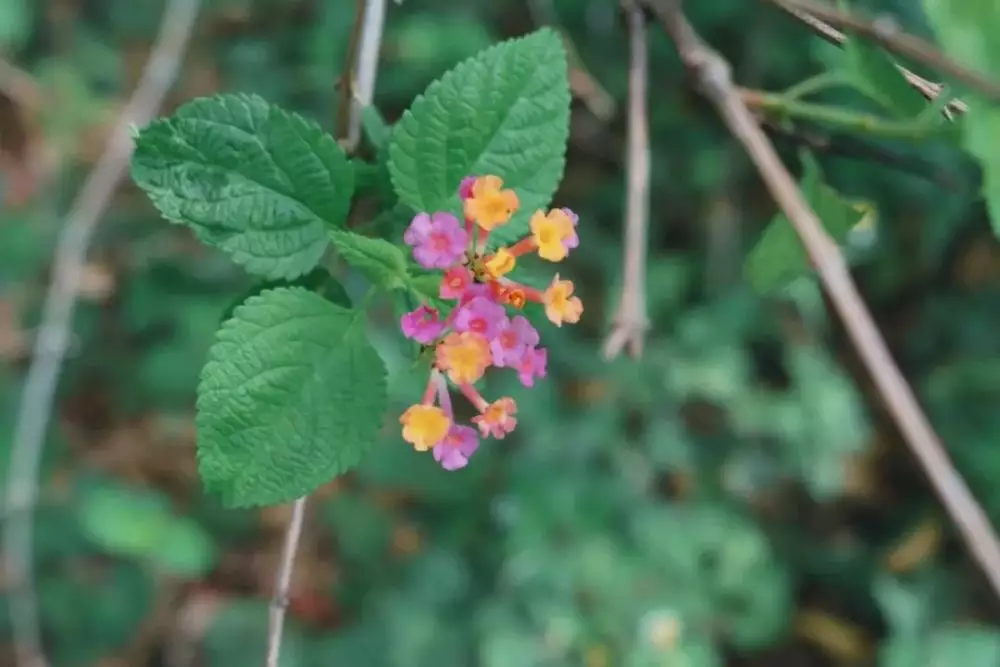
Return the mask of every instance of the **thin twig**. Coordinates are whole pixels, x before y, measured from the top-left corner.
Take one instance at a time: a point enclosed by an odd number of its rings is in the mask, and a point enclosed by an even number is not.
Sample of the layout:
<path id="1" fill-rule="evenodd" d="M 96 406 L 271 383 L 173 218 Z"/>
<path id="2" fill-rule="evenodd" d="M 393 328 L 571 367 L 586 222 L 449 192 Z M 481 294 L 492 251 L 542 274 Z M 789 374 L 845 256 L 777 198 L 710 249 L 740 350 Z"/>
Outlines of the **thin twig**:
<path id="1" fill-rule="evenodd" d="M 357 52 L 348 126 L 344 146 L 345 152 L 352 153 L 360 143 L 362 123 L 362 111 L 372 104 L 386 12 L 386 0 L 366 0 L 364 16 Z"/>
<path id="2" fill-rule="evenodd" d="M 17 660 L 19 667 L 40 667 L 46 664 L 42 647 L 32 569 L 32 511 L 38 491 L 39 462 L 50 417 L 61 364 L 70 341 L 72 317 L 83 272 L 89 238 L 125 174 L 132 149 L 132 126 L 146 124 L 154 116 L 175 79 L 198 13 L 199 0 L 171 0 L 164 12 L 159 33 L 139 83 L 112 131 L 107 146 L 81 189 L 68 214 L 55 251 L 54 275 L 45 300 L 41 327 L 34 346 L 33 360 L 27 376 L 14 431 L 6 504 L 9 517 L 3 529 L 3 555 L 10 586 L 11 617 Z"/>
<path id="3" fill-rule="evenodd" d="M 814 17 L 807 13 L 789 6 L 781 0 L 765 0 L 781 9 L 810 28 L 818 35 L 830 43 L 842 47 L 847 39 L 846 35 L 832 26 Z M 943 85 L 925 79 L 912 71 L 896 63 L 896 68 L 900 71 L 909 84 L 930 101 L 936 100 L 942 91 Z M 946 118 L 951 119 L 954 115 L 968 112 L 968 107 L 962 100 L 953 99 L 948 102 L 943 112 Z"/>
<path id="4" fill-rule="evenodd" d="M 846 37 L 835 28 L 855 33 L 898 55 L 905 57 L 939 71 L 1000 102 L 1000 83 L 964 66 L 945 55 L 931 43 L 902 31 L 892 21 L 872 20 L 856 15 L 848 14 L 826 4 L 812 0 L 765 0 L 783 9 L 811 27 L 828 40 L 842 45 Z M 932 98 L 940 92 L 941 86 L 926 80 L 901 66 L 901 71 L 910 83 L 926 96 Z"/>
<path id="5" fill-rule="evenodd" d="M 649 326 L 646 302 L 646 241 L 648 225 L 650 165 L 647 108 L 648 54 L 646 18 L 642 9 L 629 0 L 622 2 L 628 17 L 630 44 L 630 57 L 628 107 L 628 153 L 624 263 L 622 292 L 612 331 L 606 340 L 603 352 L 606 359 L 614 359 L 627 344 L 631 357 L 638 358 L 642 353 L 644 335 Z"/>
<path id="6" fill-rule="evenodd" d="M 5 58 L 0 58 L 0 90 L 13 101 L 30 111 L 38 111 L 42 106 L 45 100 L 45 96 L 41 87 L 35 79 L 28 73 L 14 65 Z"/>
<path id="7" fill-rule="evenodd" d="M 348 135 L 349 121 L 355 85 L 354 77 L 358 51 L 358 45 L 364 20 L 366 0 L 356 0 L 355 16 L 346 51 L 342 73 L 337 83 L 339 94 L 337 111 L 335 136 L 339 139 L 346 141 Z"/>
<path id="8" fill-rule="evenodd" d="M 303 496 L 293 503 L 292 514 L 285 534 L 279 566 L 275 579 L 275 585 L 270 606 L 268 636 L 267 640 L 266 667 L 278 667 L 285 615 L 288 604 L 290 584 L 296 554 L 301 536 L 307 499 Z"/>
<path id="9" fill-rule="evenodd" d="M 716 108 L 731 133 L 743 145 L 767 187 L 799 236 L 846 330 L 903 437 L 915 455 L 996 593 L 1000 594 L 1000 542 L 987 517 L 950 461 L 943 446 L 891 356 L 852 279 L 843 256 L 801 194 L 795 182 L 733 84 L 729 65 L 722 57 L 703 42 L 684 17 L 678 0 L 642 0 L 657 16 L 672 39 L 683 62 L 696 79 L 702 92 Z"/>

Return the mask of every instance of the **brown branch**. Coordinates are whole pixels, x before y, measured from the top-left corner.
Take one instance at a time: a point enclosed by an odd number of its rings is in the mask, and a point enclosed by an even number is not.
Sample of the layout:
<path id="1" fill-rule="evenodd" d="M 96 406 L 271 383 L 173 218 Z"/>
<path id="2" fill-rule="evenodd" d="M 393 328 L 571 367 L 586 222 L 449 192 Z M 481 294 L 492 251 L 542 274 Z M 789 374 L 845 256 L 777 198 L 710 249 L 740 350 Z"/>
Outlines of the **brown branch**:
<path id="1" fill-rule="evenodd" d="M 783 164 L 767 137 L 743 102 L 731 78 L 730 66 L 720 55 L 703 42 L 684 17 L 679 0 L 641 0 L 659 19 L 674 42 L 682 61 L 695 78 L 702 93 L 715 107 L 733 136 L 743 145 L 768 189 L 800 238 L 847 332 L 904 439 L 922 466 L 943 504 L 996 593 L 1000 595 L 1000 542 L 989 520 L 948 458 L 943 444 L 935 433 L 893 359 L 853 281 L 843 256 L 801 194 L 794 179 Z"/>
<path id="2" fill-rule="evenodd" d="M 624 262 L 624 271 L 621 296 L 613 328 L 606 341 L 603 352 L 606 359 L 615 359 L 627 343 L 631 357 L 638 358 L 642 353 L 644 335 L 649 326 L 646 307 L 646 241 L 648 225 L 650 165 L 647 108 L 648 52 L 646 18 L 642 9 L 629 0 L 622 2 L 628 18 L 630 45 L 630 59 L 628 105 L 628 154 Z"/>
<path id="3" fill-rule="evenodd" d="M 902 31 L 893 23 L 845 13 L 823 3 L 812 0 L 764 0 L 783 9 L 808 25 L 832 42 L 842 44 L 845 38 L 836 27 L 859 35 L 898 55 L 905 57 L 939 71 L 995 100 L 1000 101 L 1000 84 L 990 78 L 964 66 L 945 55 L 931 43 Z M 935 98 L 942 88 L 937 84 L 930 82 L 904 68 L 899 68 L 910 83 L 926 96 Z"/>
<path id="4" fill-rule="evenodd" d="M 147 124 L 156 113 L 175 79 L 198 13 L 199 0 L 171 0 L 164 10 L 159 33 L 138 85 L 117 121 L 104 151 L 76 197 L 58 239 L 55 253 L 53 277 L 44 302 L 42 320 L 20 403 L 14 432 L 6 499 L 7 520 L 3 532 L 3 559 L 9 583 L 12 626 L 18 666 L 42 667 L 46 664 L 38 621 L 37 601 L 33 583 L 33 508 L 38 492 L 39 465 L 62 362 L 70 343 L 72 320 L 91 236 L 126 172 L 133 146 L 132 127 Z"/>
<path id="5" fill-rule="evenodd" d="M 781 9 L 810 28 L 818 35 L 830 43 L 842 47 L 847 39 L 846 35 L 832 26 L 805 12 L 790 6 L 781 0 L 764 0 Z M 943 85 L 928 80 L 900 65 L 896 64 L 896 68 L 902 74 L 909 84 L 930 101 L 936 100 L 942 91 Z M 950 120 L 954 115 L 968 112 L 968 106 L 960 100 L 954 99 L 949 101 L 942 113 Z"/>

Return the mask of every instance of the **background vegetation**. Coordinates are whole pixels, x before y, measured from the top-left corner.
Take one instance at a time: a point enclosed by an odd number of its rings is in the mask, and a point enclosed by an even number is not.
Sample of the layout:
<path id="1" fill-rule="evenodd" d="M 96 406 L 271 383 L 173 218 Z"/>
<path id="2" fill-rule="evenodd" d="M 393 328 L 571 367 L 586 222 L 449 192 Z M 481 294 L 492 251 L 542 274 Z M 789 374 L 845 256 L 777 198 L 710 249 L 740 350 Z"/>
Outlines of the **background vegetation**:
<path id="1" fill-rule="evenodd" d="M 794 280 L 776 299 L 749 286 L 743 261 L 776 211 L 751 166 L 710 109 L 689 87 L 672 45 L 659 30 L 650 30 L 652 165 L 649 297 L 652 330 L 643 361 L 602 362 L 599 352 L 620 288 L 627 40 L 618 3 L 602 0 L 408 0 L 389 8 L 375 103 L 391 122 L 435 76 L 496 40 L 557 22 L 575 45 L 577 91 L 595 83 L 606 95 L 575 101 L 566 177 L 555 201 L 579 212 L 582 243 L 567 267 L 588 307 L 579 327 L 550 332 L 550 375 L 523 404 L 516 436 L 484 448 L 465 471 L 448 474 L 401 442 L 393 417 L 417 392 L 389 304 L 382 304 L 377 345 L 390 366 L 392 407 L 381 442 L 356 471 L 324 487 L 312 503 L 294 575 L 283 667 L 773 666 L 877 665 L 1000 665 L 1000 609 L 957 540 L 810 276 Z M 262 660 L 268 601 L 288 509 L 225 510 L 201 488 L 195 474 L 193 400 L 198 375 L 219 320 L 251 280 L 225 257 L 196 243 L 188 230 L 166 224 L 135 186 L 124 186 L 103 218 L 90 256 L 47 447 L 36 525 L 35 567 L 44 635 L 53 665 L 194 665 L 244 667 Z M 846 199 L 870 203 L 876 213 L 847 239 L 865 297 L 955 461 L 994 520 L 1000 517 L 1000 414 L 994 409 L 1000 396 L 1000 260 L 970 158 L 949 142 L 912 144 L 865 139 L 893 161 L 819 150 L 815 166 Z M 5 481 L 11 430 L 61 218 L 137 79 L 159 20 L 163 0 L 3 0 L 0 4 L 0 51 L 31 78 L 0 72 L 0 163 L 3 199 L 0 223 L 0 471 Z M 348 0 L 206 0 L 178 83 L 163 110 L 214 91 L 248 91 L 335 128 L 338 90 L 356 9 Z M 691 21 L 736 65 L 735 77 L 745 87 L 777 91 L 842 62 L 843 55 L 779 11 L 745 0 L 688 2 Z M 857 6 L 892 12 L 908 30 L 928 36 L 918 2 L 874 0 Z M 779 138 L 789 164 L 802 171 L 797 142 Z M 10 641 L 9 617 L 2 605 L 0 643 Z M 349 291 L 365 281 L 345 271 Z M 848 92 L 826 100 L 860 103 Z"/>

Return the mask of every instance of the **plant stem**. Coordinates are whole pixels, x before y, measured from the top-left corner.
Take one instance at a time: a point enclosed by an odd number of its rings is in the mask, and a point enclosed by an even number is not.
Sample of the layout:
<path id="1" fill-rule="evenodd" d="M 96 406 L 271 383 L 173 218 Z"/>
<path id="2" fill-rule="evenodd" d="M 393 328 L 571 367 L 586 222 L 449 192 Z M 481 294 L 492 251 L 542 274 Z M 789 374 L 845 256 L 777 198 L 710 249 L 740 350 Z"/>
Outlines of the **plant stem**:
<path id="1" fill-rule="evenodd" d="M 786 89 L 780 96 L 789 101 L 797 100 L 833 87 L 852 87 L 850 83 L 843 73 L 834 71 L 825 71 L 806 79 Z"/>
<path id="2" fill-rule="evenodd" d="M 938 126 L 923 119 L 900 121 L 891 121 L 868 113 L 852 111 L 841 107 L 799 101 L 789 98 L 785 95 L 753 90 L 741 89 L 740 93 L 744 103 L 750 108 L 763 111 L 786 118 L 811 121 L 834 126 L 860 133 L 886 138 L 919 141 L 948 130 L 948 126 Z"/>

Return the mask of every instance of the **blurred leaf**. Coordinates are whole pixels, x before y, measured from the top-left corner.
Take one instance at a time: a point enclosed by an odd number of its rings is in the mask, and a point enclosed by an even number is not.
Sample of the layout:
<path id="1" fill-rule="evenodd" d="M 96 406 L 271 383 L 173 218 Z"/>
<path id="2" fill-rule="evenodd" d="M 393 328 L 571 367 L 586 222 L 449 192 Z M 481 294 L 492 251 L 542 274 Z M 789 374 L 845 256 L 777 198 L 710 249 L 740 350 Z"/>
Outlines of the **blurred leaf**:
<path id="1" fill-rule="evenodd" d="M 242 667 L 259 664 L 266 653 L 266 645 L 268 633 L 268 604 L 263 601 L 232 598 L 227 600 L 220 612 L 215 616 L 205 635 L 204 642 L 204 658 L 206 667 Z M 285 618 L 278 667 L 306 667 L 308 646 L 301 631 L 292 618 Z"/>
<path id="2" fill-rule="evenodd" d="M 195 579 L 204 575 L 214 567 L 217 557 L 216 545 L 206 531 L 194 521 L 185 517 L 176 517 L 169 523 L 159 546 L 151 555 L 152 560 L 163 570 L 175 576 Z"/>
<path id="3" fill-rule="evenodd" d="M 779 213 L 770 222 L 748 257 L 746 265 L 747 276 L 754 288 L 763 293 L 774 292 L 798 276 L 806 274 L 809 270 L 808 258 L 795 230 L 783 213 Z M 834 190 L 823 182 L 823 177 L 818 164 L 810 154 L 803 153 L 804 174 L 800 183 L 802 194 L 818 216 L 834 242 L 843 243 L 852 229 L 865 217 L 867 210 L 861 210 L 854 204 L 844 199 Z"/>
<path id="4" fill-rule="evenodd" d="M 0 5 L 0 51 L 7 53 L 14 52 L 21 48 L 29 36 L 33 17 L 34 5 L 28 0 L 5 0 Z"/>
<path id="5" fill-rule="evenodd" d="M 117 555 L 135 558 L 147 558 L 161 546 L 165 532 L 171 528 L 172 518 L 169 500 L 161 494 L 138 488 L 129 488 L 108 484 L 96 485 L 85 493 L 81 503 L 81 519 L 84 529 L 91 538 L 104 549 Z"/>
<path id="6" fill-rule="evenodd" d="M 941 628 L 925 634 L 912 636 L 908 635 L 892 637 L 880 648 L 879 663 L 880 667 L 937 667 L 965 665 L 972 666 L 1000 665 L 1000 634 L 994 628 L 979 626 L 964 626 L 966 627 Z"/>
<path id="7" fill-rule="evenodd" d="M 204 370 L 198 392 L 198 468 L 206 488 L 220 495 L 226 504 L 235 507 L 275 504 L 294 500 L 356 465 L 377 436 L 386 402 L 385 365 L 366 339 L 363 313 L 342 308 L 309 291 L 297 287 L 273 289 L 253 297 L 235 310 L 233 318 L 223 324 Z"/>
<path id="8" fill-rule="evenodd" d="M 569 95 L 566 58 L 561 40 L 552 30 L 543 29 L 530 35 L 500 43 L 466 61 L 429 86 L 394 127 L 389 166 L 399 199 L 417 211 L 458 210 L 458 185 L 464 176 L 489 173 L 501 176 L 507 188 L 516 188 L 520 199 L 520 213 L 493 234 L 495 243 L 510 242 L 525 233 L 530 214 L 549 203 L 562 176 L 568 131 Z"/>
<path id="9" fill-rule="evenodd" d="M 989 0 L 969 0 L 960 6 L 941 0 L 922 0 L 925 12 L 943 50 L 948 56 L 978 72 L 996 79 L 1000 78 L 1000 45 L 995 38 L 1000 26 L 1000 5 Z M 1000 236 L 1000 155 L 992 148 L 1000 143 L 1000 112 L 993 101 L 982 99 L 979 104 L 973 103 L 978 112 L 965 114 L 960 119 L 965 149 L 978 161 L 982 169 L 982 193 L 985 198 L 995 234 Z M 971 95 L 976 101 L 981 99 L 976 95 Z"/>
<path id="10" fill-rule="evenodd" d="M 782 563 L 776 560 L 764 535 L 752 524 L 722 507 L 704 505 L 649 507 L 636 514 L 631 524 L 633 537 L 664 578 L 664 584 L 682 606 L 681 613 L 687 624 L 718 623 L 736 646 L 748 648 L 762 647 L 781 637 L 788 628 L 792 606 L 791 583 Z"/>
<path id="11" fill-rule="evenodd" d="M 291 279 L 308 272 L 316 265 L 328 245 L 327 228 L 344 226 L 354 188 L 354 174 L 345 155 L 333 139 L 312 122 L 271 105 L 256 96 L 228 95 L 196 99 L 179 108 L 171 118 L 156 120 L 140 132 L 132 162 L 132 177 L 168 220 L 189 225 L 204 243 L 220 248 L 250 272 L 270 279 Z"/>
<path id="12" fill-rule="evenodd" d="M 850 81 L 871 99 L 876 101 L 887 111 L 899 118 L 915 118 L 927 108 L 928 102 L 905 78 L 896 66 L 895 62 L 883 49 L 856 38 L 850 38 L 844 44 L 844 54 Z"/>

